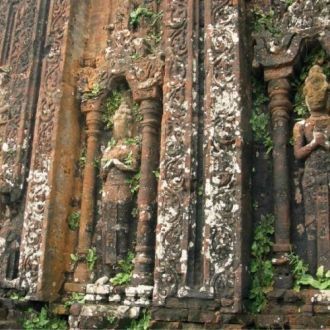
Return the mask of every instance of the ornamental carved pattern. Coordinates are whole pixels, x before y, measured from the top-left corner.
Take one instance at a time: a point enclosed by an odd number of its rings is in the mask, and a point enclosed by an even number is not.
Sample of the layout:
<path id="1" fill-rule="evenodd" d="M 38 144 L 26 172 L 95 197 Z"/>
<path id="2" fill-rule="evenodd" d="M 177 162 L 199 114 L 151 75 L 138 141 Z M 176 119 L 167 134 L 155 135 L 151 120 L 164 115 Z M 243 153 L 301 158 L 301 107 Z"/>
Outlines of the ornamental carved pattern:
<path id="1" fill-rule="evenodd" d="M 140 100 L 145 93 L 155 93 L 155 86 L 157 90 L 162 85 L 164 61 L 159 50 L 159 44 L 152 44 L 143 37 L 149 31 L 150 27 L 145 30 L 140 27 L 136 30 L 130 29 L 129 21 L 130 11 L 133 9 L 131 1 L 123 1 L 116 10 L 113 24 L 110 24 L 107 28 L 109 32 L 109 37 L 105 51 L 105 56 L 98 57 L 98 64 L 96 68 L 89 67 L 85 67 L 80 70 L 80 77 L 78 81 L 78 89 L 82 94 L 86 93 L 90 93 L 96 83 L 102 92 L 107 90 L 111 90 L 113 81 L 117 78 L 125 78 L 129 84 L 135 99 Z M 142 5 L 155 12 L 158 10 L 153 2 L 150 4 L 145 0 Z M 134 6 L 142 4 L 137 1 Z"/>
<path id="2" fill-rule="evenodd" d="M 34 111 L 29 107 L 27 98 L 33 57 L 34 30 L 37 24 L 38 14 L 37 1 L 30 0 L 21 3 L 16 9 L 15 30 L 11 44 L 11 49 L 8 68 L 11 77 L 10 86 L 11 93 L 10 98 L 10 102 L 4 136 L 2 137 L 5 148 L 2 148 L 2 167 L 0 170 L 0 188 L 2 193 L 10 193 L 12 199 L 18 198 L 24 181 L 28 139 L 29 139 L 31 111 Z"/>
<path id="3" fill-rule="evenodd" d="M 164 304 L 166 297 L 175 295 L 185 284 L 185 278 L 187 273 L 188 233 L 187 227 L 190 223 L 192 205 L 190 187 L 192 159 L 192 125 L 191 118 L 193 109 L 192 104 L 192 88 L 188 86 L 187 80 L 192 81 L 192 61 L 188 61 L 190 44 L 192 17 L 189 18 L 188 8 L 192 8 L 192 2 L 175 0 L 169 3 L 166 9 L 166 16 L 165 49 L 167 49 L 165 70 L 163 124 L 167 129 L 163 131 L 161 151 L 161 172 L 158 201 L 158 216 L 155 279 L 154 300 L 155 304 Z"/>
<path id="4" fill-rule="evenodd" d="M 8 2 L 3 0 L 4 1 L 0 1 L 0 54 L 2 51 L 3 43 L 5 30 L 7 18 Z"/>
<path id="5" fill-rule="evenodd" d="M 240 174 L 240 161 L 235 142 L 240 136 L 240 102 L 239 87 L 234 70 L 238 48 L 238 9 L 231 5 L 231 0 L 212 1 L 211 14 L 207 23 L 206 37 L 207 53 L 206 65 L 209 69 L 209 74 L 206 81 L 206 94 L 205 107 L 206 111 L 205 124 L 205 148 L 206 152 L 205 171 L 206 180 L 205 185 L 205 217 L 203 254 L 204 258 L 204 285 L 219 298 L 227 299 L 229 305 L 234 293 L 233 291 L 235 276 L 235 269 L 234 262 L 236 251 L 236 233 L 240 219 L 239 184 L 236 177 Z"/>
<path id="6" fill-rule="evenodd" d="M 51 164 L 52 138 L 55 126 L 56 116 L 60 106 L 61 92 L 58 88 L 61 82 L 63 57 L 64 37 L 64 33 L 67 24 L 69 7 L 68 0 L 54 0 L 51 9 L 51 15 L 49 31 L 47 38 L 50 48 L 48 55 L 44 61 L 40 95 L 37 110 L 37 118 L 35 130 L 35 137 L 33 157 L 31 162 L 32 163 L 28 180 L 29 181 L 24 218 L 24 224 L 20 260 L 20 277 L 23 287 L 27 288 L 30 294 L 35 294 L 42 275 L 42 240 L 46 236 L 41 234 L 45 226 L 44 221 L 45 217 L 47 200 L 50 190 L 48 183 Z"/>

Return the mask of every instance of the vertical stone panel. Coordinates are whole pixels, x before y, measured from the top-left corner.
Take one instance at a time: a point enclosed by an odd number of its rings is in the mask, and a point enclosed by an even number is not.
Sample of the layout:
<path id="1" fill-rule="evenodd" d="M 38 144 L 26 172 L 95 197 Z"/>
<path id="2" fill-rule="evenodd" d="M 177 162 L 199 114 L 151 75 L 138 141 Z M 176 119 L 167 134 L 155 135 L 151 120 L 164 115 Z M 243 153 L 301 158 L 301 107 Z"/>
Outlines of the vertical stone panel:
<path id="1" fill-rule="evenodd" d="M 240 12 L 242 5 L 239 0 L 236 4 L 228 0 L 216 0 L 208 2 L 206 7 L 205 64 L 208 69 L 208 73 L 206 77 L 205 100 L 205 201 L 204 209 L 205 217 L 203 254 L 204 258 L 204 288 L 220 300 L 223 308 L 233 312 L 240 308 L 234 303 L 240 301 L 242 274 L 241 245 L 242 243 L 240 233 L 244 225 L 242 213 L 244 193 L 242 189 L 244 183 L 241 175 L 243 168 L 242 149 L 244 145 L 242 127 L 243 108 L 240 63 L 242 61 L 240 45 L 243 39 L 240 35 Z"/>
<path id="2" fill-rule="evenodd" d="M 38 22 L 40 12 L 41 13 L 43 5 L 36 1 L 30 1 L 20 2 L 16 7 L 12 3 L 8 9 L 9 17 L 6 32 L 5 43 L 3 47 L 9 48 L 9 57 L 5 57 L 7 69 L 10 77 L 10 95 L 9 99 L 10 107 L 8 108 L 7 119 L 5 126 L 5 133 L 3 137 L 1 155 L 0 184 L 1 192 L 9 194 L 12 200 L 16 200 L 21 196 L 25 175 L 28 146 L 33 110 L 30 102 L 33 98 L 34 86 L 30 83 L 36 83 L 33 79 L 34 69 L 34 53 L 35 47 L 40 40 L 36 40 L 40 37 Z M 13 30 L 11 32 L 10 25 L 15 22 Z"/>
<path id="3" fill-rule="evenodd" d="M 86 12 L 85 8 L 86 4 L 82 3 L 78 6 L 72 4 L 70 0 L 52 0 L 50 6 L 46 42 L 48 52 L 43 62 L 40 93 L 38 102 L 31 163 L 28 181 L 28 188 L 25 208 L 20 261 L 20 279 L 23 287 L 27 289 L 33 299 L 50 300 L 55 298 L 63 281 L 65 265 L 65 241 L 68 229 L 66 221 L 73 185 L 73 180 L 76 152 L 79 140 L 78 110 L 75 103 L 74 96 L 75 75 L 82 49 L 81 43 L 83 30 L 81 18 L 77 18 L 79 9 L 81 17 Z M 76 46 L 74 50 L 67 46 L 76 41 Z M 75 30 L 81 27 L 81 33 Z"/>
<path id="4" fill-rule="evenodd" d="M 241 82 L 245 77 L 240 67 L 246 66 L 246 59 L 242 55 L 244 45 L 240 38 L 244 21 L 244 4 L 227 0 L 205 1 L 204 24 L 205 28 L 204 51 L 205 56 L 204 135 L 204 148 L 202 156 L 196 153 L 195 144 L 196 128 L 192 123 L 191 119 L 194 114 L 194 88 L 198 83 L 193 72 L 195 57 L 191 49 L 194 45 L 193 35 L 199 33 L 194 23 L 195 10 L 199 8 L 198 1 L 170 1 L 167 8 L 166 55 L 167 60 L 164 90 L 164 107 L 161 164 L 161 179 L 159 189 L 159 215 L 158 220 L 154 303 L 160 305 L 166 304 L 166 298 L 173 296 L 179 298 L 217 299 L 224 312 L 236 312 L 240 310 L 242 290 L 242 251 L 241 231 L 248 222 L 245 209 L 246 203 L 245 198 L 248 175 L 242 179 L 241 171 L 246 168 L 243 149 L 247 125 L 243 126 L 243 102 Z M 196 165 L 193 160 L 200 162 L 204 156 L 204 185 L 203 190 L 204 212 L 198 219 L 194 211 L 196 190 L 193 183 Z M 187 265 L 192 263 L 188 258 L 199 252 L 188 253 L 198 239 L 202 241 L 202 263 L 199 267 L 202 272 L 201 278 L 192 282 L 187 279 Z M 196 232 L 196 221 L 202 221 L 203 233 Z"/>
<path id="5" fill-rule="evenodd" d="M 30 142 L 34 125 L 34 118 L 39 88 L 39 81 L 41 69 L 41 51 L 44 45 L 44 35 L 49 1 L 15 1 L 1 2 L 1 15 L 5 15 L 1 39 L 1 63 L 0 70 L 6 74 L 7 78 L 5 85 L 1 90 L 0 121 L 0 197 L 2 204 L 0 208 L 1 239 L 6 239 L 6 248 L 0 253 L 1 271 L 4 282 L 0 285 L 14 285 L 6 280 L 13 280 L 17 272 L 17 252 L 12 251 L 19 248 L 19 238 L 21 234 L 22 224 L 23 195 L 28 167 L 28 159 L 31 148 Z"/>
<path id="6" fill-rule="evenodd" d="M 161 149 L 160 178 L 158 204 L 158 218 L 156 252 L 154 300 L 156 304 L 163 304 L 166 297 L 178 294 L 185 289 L 188 265 L 189 229 L 193 221 L 192 217 L 195 197 L 192 193 L 194 167 L 193 154 L 193 136 L 197 134 L 196 129 L 193 124 L 195 88 L 194 83 L 193 33 L 194 17 L 193 13 L 195 1 L 191 0 L 174 0 L 167 3 L 165 22 L 165 47 L 166 51 L 165 78 L 163 90 L 164 94 L 164 104 L 162 124 Z"/>

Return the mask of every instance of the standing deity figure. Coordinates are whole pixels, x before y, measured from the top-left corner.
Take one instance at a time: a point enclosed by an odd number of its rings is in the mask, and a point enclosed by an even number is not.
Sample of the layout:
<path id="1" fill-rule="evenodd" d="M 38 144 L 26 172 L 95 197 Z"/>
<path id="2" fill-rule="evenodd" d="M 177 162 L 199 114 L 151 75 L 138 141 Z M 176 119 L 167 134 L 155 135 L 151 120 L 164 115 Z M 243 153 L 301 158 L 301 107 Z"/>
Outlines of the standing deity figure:
<path id="1" fill-rule="evenodd" d="M 133 225 L 133 218 L 132 213 L 134 206 L 134 201 L 133 194 L 131 190 L 130 180 L 139 171 L 140 157 L 140 149 L 139 144 L 127 143 L 133 139 L 134 129 L 134 121 L 132 115 L 132 111 L 125 99 L 123 99 L 120 106 L 116 111 L 113 118 L 113 137 L 115 144 L 106 148 L 101 159 L 101 175 L 103 180 L 102 201 L 102 246 L 104 258 L 104 264 L 111 266 L 115 265 L 117 261 L 124 258 L 127 254 L 129 247 L 129 231 Z"/>
<path id="2" fill-rule="evenodd" d="M 294 154 L 297 159 L 305 160 L 305 165 L 303 179 L 302 183 L 305 213 L 305 225 L 307 240 L 307 259 L 311 270 L 314 274 L 317 268 L 323 265 L 326 269 L 330 269 L 329 205 L 330 205 L 329 193 L 330 175 L 329 177 L 330 165 L 330 143 L 329 139 L 330 131 L 330 118 L 327 112 L 327 98 L 329 85 L 321 67 L 315 64 L 310 70 L 305 82 L 304 91 L 306 105 L 307 105 L 310 112 L 310 117 L 295 124 L 294 129 Z"/>

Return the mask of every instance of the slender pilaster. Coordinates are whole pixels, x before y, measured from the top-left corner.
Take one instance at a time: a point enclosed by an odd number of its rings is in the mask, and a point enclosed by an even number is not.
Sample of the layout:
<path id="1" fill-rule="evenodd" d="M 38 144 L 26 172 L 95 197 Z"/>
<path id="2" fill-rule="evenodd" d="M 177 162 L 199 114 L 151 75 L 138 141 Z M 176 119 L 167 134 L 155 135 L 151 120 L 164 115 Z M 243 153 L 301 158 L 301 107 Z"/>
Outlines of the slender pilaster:
<path id="1" fill-rule="evenodd" d="M 161 109 L 160 102 L 156 99 L 147 99 L 141 101 L 140 110 L 143 116 L 142 127 L 141 175 L 140 182 L 140 187 L 138 195 L 138 205 L 139 213 L 137 231 L 136 255 L 133 279 L 133 285 L 152 285 L 154 259 L 154 255 L 156 214 L 157 184 L 157 179 L 155 173 L 159 165 L 159 149 Z"/>
<path id="2" fill-rule="evenodd" d="M 290 85 L 288 80 L 284 78 L 270 80 L 268 90 L 270 101 L 269 108 L 271 112 L 272 120 L 272 134 L 274 146 L 273 149 L 273 174 L 274 196 L 275 233 L 275 243 L 273 247 L 275 254 L 275 264 L 277 267 L 276 287 L 290 286 L 291 284 L 286 277 L 283 267 L 287 262 L 284 254 L 290 252 L 291 247 L 290 242 L 290 189 L 288 152 L 289 130 L 289 120 L 292 107 L 289 97 L 290 91 Z"/>
<path id="3" fill-rule="evenodd" d="M 80 259 L 74 274 L 74 281 L 82 283 L 88 281 L 89 274 L 85 258 L 88 250 L 91 246 L 91 228 L 94 214 L 96 175 L 95 160 L 98 154 L 100 129 L 102 124 L 101 117 L 101 106 L 100 108 L 101 99 L 92 99 L 82 103 L 82 112 L 86 113 L 87 135 L 87 145 L 86 162 L 84 170 L 84 175 L 82 193 L 81 211 L 79 231 L 78 244 L 77 251 L 79 255 Z"/>

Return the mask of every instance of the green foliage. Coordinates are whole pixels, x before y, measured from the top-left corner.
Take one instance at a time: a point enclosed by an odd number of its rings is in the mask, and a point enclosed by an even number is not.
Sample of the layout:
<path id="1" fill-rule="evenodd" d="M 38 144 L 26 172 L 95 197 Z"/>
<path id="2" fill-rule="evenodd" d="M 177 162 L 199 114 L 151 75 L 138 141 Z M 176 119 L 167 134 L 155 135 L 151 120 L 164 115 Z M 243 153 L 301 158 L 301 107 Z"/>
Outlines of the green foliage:
<path id="1" fill-rule="evenodd" d="M 127 183 L 129 183 L 131 193 L 134 194 L 138 192 L 140 186 L 140 182 L 141 174 L 142 173 L 138 172 L 136 174 L 129 179 L 127 179 Z"/>
<path id="2" fill-rule="evenodd" d="M 12 71 L 12 67 L 10 66 L 3 66 L 2 65 L 1 70 L 6 73 L 10 73 Z"/>
<path id="3" fill-rule="evenodd" d="M 293 253 L 290 253 L 288 256 L 290 264 L 292 268 L 292 272 L 295 280 L 294 286 L 294 290 L 299 291 L 302 286 L 310 286 L 316 289 L 323 290 L 330 289 L 330 270 L 325 271 L 324 266 L 321 266 L 317 269 L 316 278 L 309 274 L 308 273 L 308 265 L 301 260 L 301 258 Z"/>
<path id="4" fill-rule="evenodd" d="M 102 116 L 102 120 L 105 125 L 107 129 L 112 129 L 113 125 L 113 117 L 117 109 L 119 108 L 122 101 L 123 95 L 123 87 L 117 87 L 119 88 L 113 90 L 106 99 L 105 106 Z M 138 122 L 142 120 L 142 116 L 139 109 L 139 104 L 135 102 L 134 102 L 132 106 L 132 114 L 135 121 L 136 122 Z"/>
<path id="5" fill-rule="evenodd" d="M 68 218 L 68 225 L 70 230 L 74 231 L 78 229 L 79 227 L 80 217 L 80 213 L 81 212 L 75 211 L 71 213 Z"/>
<path id="6" fill-rule="evenodd" d="M 158 21 L 162 18 L 163 14 L 162 12 L 155 12 L 143 6 L 139 6 L 131 12 L 129 21 L 130 25 L 133 29 L 136 29 L 141 24 L 141 20 L 144 19 L 148 25 L 152 27 L 156 25 Z"/>
<path id="7" fill-rule="evenodd" d="M 281 35 L 281 29 L 280 31 L 279 25 L 276 21 L 276 13 L 271 9 L 268 11 L 264 11 L 260 8 L 255 6 L 252 10 L 252 28 L 254 32 L 261 32 L 268 31 L 272 36 L 277 37 Z"/>
<path id="8" fill-rule="evenodd" d="M 99 170 L 101 165 L 101 159 L 97 157 L 98 158 L 94 158 L 93 163 L 95 169 Z"/>
<path id="9" fill-rule="evenodd" d="M 273 148 L 273 142 L 270 133 L 270 117 L 269 113 L 263 112 L 264 105 L 270 100 L 265 96 L 264 91 L 263 84 L 253 78 L 252 82 L 252 86 L 253 108 L 252 116 L 250 122 L 254 136 L 255 142 L 263 144 L 266 149 L 267 153 L 271 152 Z"/>
<path id="10" fill-rule="evenodd" d="M 86 159 L 87 151 L 86 146 L 82 148 L 81 151 L 79 161 L 79 165 L 80 169 L 83 169 L 85 167 L 86 163 Z"/>
<path id="11" fill-rule="evenodd" d="M 137 60 L 141 58 L 143 56 L 141 54 L 137 53 L 133 53 L 131 56 L 131 57 L 133 60 Z"/>
<path id="12" fill-rule="evenodd" d="M 272 241 L 272 237 L 274 233 L 274 216 L 272 215 L 261 216 L 261 221 L 256 227 L 254 233 L 254 240 L 251 249 L 251 254 L 252 256 L 250 268 L 250 272 L 252 276 L 252 284 L 249 295 L 249 298 L 251 302 L 250 308 L 253 313 L 260 313 L 267 303 L 266 294 L 271 290 L 273 282 L 273 276 L 274 272 L 272 263 L 270 259 L 271 248 L 273 244 Z"/>
<path id="13" fill-rule="evenodd" d="M 141 122 L 143 120 L 143 116 L 140 111 L 140 107 L 138 103 L 137 102 L 133 102 L 132 109 L 133 115 L 133 119 L 134 117 L 135 122 Z"/>
<path id="14" fill-rule="evenodd" d="M 70 254 L 71 264 L 72 262 L 73 266 L 75 266 L 79 260 L 79 255 L 77 254 Z"/>
<path id="15" fill-rule="evenodd" d="M 102 115 L 102 120 L 105 125 L 110 130 L 113 126 L 113 117 L 116 111 L 119 107 L 121 103 L 122 99 L 122 91 L 119 89 L 114 89 L 107 98 L 105 104 L 105 108 Z"/>
<path id="16" fill-rule="evenodd" d="M 160 23 L 163 16 L 163 11 L 158 12 L 154 12 L 154 11 L 148 8 L 143 5 L 140 5 L 131 12 L 129 22 L 132 29 L 137 29 L 143 21 L 149 28 L 145 40 L 151 49 L 152 52 L 156 46 L 160 43 L 161 39 L 161 32 Z M 136 53 L 132 55 L 132 59 L 137 60 L 142 56 Z"/>
<path id="17" fill-rule="evenodd" d="M 87 255 L 86 256 L 86 260 L 89 271 L 92 271 L 94 268 L 95 264 L 97 260 L 96 249 L 95 247 L 88 249 Z"/>
<path id="18" fill-rule="evenodd" d="M 132 320 L 132 321 L 128 329 L 129 330 L 148 330 L 151 319 L 151 314 L 148 312 L 144 312 L 142 316 L 142 317 L 137 320 Z"/>
<path id="19" fill-rule="evenodd" d="M 26 299 L 26 296 L 19 292 L 14 292 L 12 293 L 11 293 L 9 297 L 10 299 L 15 301 L 20 302 L 26 301 L 27 297 Z"/>
<path id="20" fill-rule="evenodd" d="M 99 83 L 94 83 L 90 92 L 84 93 L 83 98 L 83 100 L 92 99 L 90 98 L 95 98 L 101 94 L 102 93 L 102 89 Z"/>
<path id="21" fill-rule="evenodd" d="M 85 303 L 85 295 L 83 293 L 73 292 L 72 291 L 71 295 L 65 298 L 64 306 L 68 309 L 74 304 L 76 303 L 83 304 Z"/>
<path id="22" fill-rule="evenodd" d="M 107 148 L 110 148 L 111 149 L 116 145 L 117 141 L 113 138 L 111 138 L 111 139 L 108 143 Z"/>
<path id="23" fill-rule="evenodd" d="M 134 254 L 130 251 L 129 251 L 126 258 L 122 260 L 118 261 L 117 265 L 120 271 L 112 278 L 111 277 L 110 281 L 114 286 L 120 285 L 124 285 L 130 282 L 132 278 L 134 265 L 133 264 Z"/>
<path id="24" fill-rule="evenodd" d="M 127 166 L 131 166 L 133 163 L 133 155 L 132 151 L 130 151 L 124 160 L 124 164 Z"/>
<path id="25" fill-rule="evenodd" d="M 157 180 L 159 180 L 160 174 L 159 168 L 158 170 L 153 171 L 153 173 Z"/>
<path id="26" fill-rule="evenodd" d="M 139 211 L 137 207 L 134 207 L 131 213 L 131 214 L 134 218 L 138 218 L 137 217 L 139 213 Z"/>
<path id="27" fill-rule="evenodd" d="M 107 322 L 111 325 L 115 323 L 117 321 L 117 317 L 113 315 L 108 315 L 106 318 Z"/>
<path id="28" fill-rule="evenodd" d="M 293 85 L 296 91 L 294 101 L 293 109 L 297 117 L 297 121 L 308 117 L 309 113 L 307 106 L 305 103 L 305 99 L 303 93 L 304 82 L 308 75 L 308 73 L 312 66 L 319 63 L 319 64 L 323 63 L 322 67 L 324 72 L 328 79 L 330 78 L 330 64 L 327 60 L 327 56 L 326 52 L 322 49 L 317 48 L 313 48 L 307 55 L 304 60 L 302 68 L 301 68 L 299 76 L 295 79 Z"/>
<path id="29" fill-rule="evenodd" d="M 51 314 L 47 309 L 48 308 L 43 307 L 40 312 L 38 312 L 32 309 L 29 309 L 25 315 L 23 323 L 23 329 L 30 330 L 42 329 L 46 329 L 63 330 L 68 329 L 68 326 L 65 320 L 59 318 Z"/>
<path id="30" fill-rule="evenodd" d="M 127 145 L 139 145 L 141 143 L 141 139 L 138 135 L 137 137 L 131 138 L 127 138 L 124 140 L 124 144 Z"/>
<path id="31" fill-rule="evenodd" d="M 286 5 L 286 7 L 288 7 L 292 5 L 293 4 L 295 0 L 280 0 L 282 3 Z"/>

